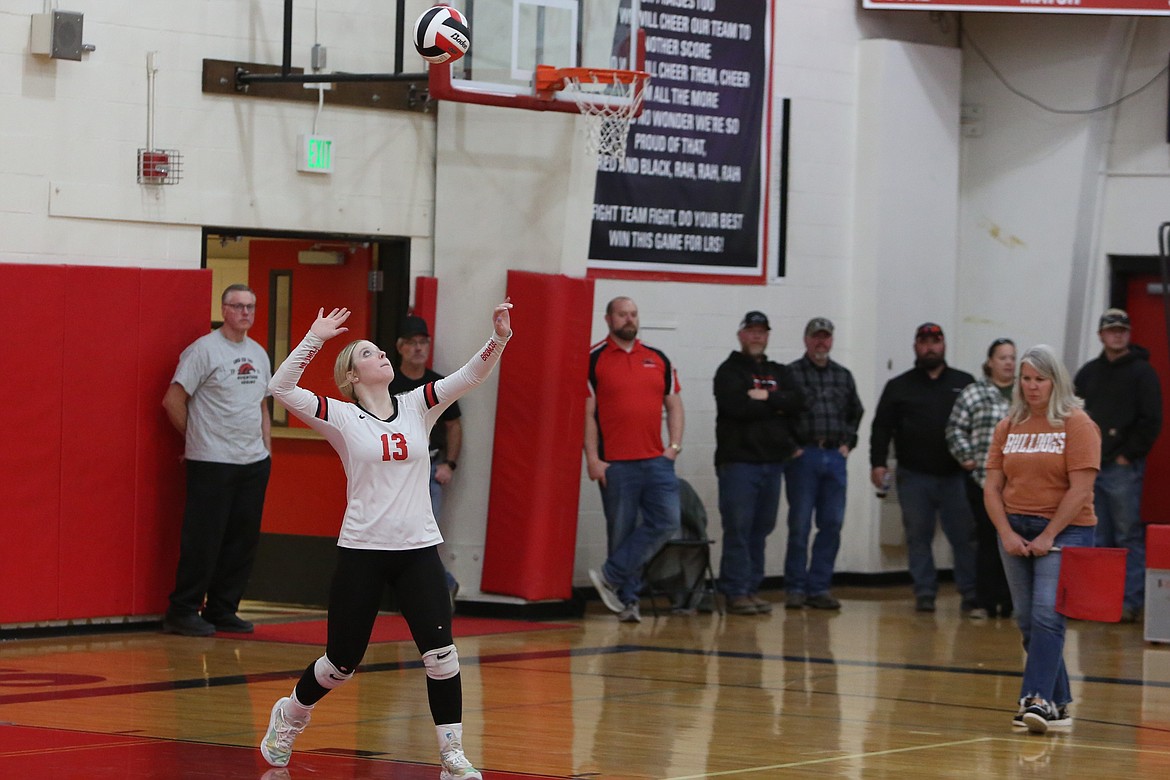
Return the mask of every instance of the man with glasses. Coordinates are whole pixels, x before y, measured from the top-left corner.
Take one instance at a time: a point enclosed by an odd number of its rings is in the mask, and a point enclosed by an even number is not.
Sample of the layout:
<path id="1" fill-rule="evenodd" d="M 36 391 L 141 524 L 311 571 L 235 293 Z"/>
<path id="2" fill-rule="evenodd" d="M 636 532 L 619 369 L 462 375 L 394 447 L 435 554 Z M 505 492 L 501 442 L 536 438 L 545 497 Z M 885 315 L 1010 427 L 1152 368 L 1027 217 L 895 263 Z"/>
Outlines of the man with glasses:
<path id="1" fill-rule="evenodd" d="M 259 539 L 263 504 L 271 466 L 270 418 L 266 399 L 272 370 L 267 352 L 246 334 L 255 321 L 256 295 L 246 284 L 230 284 L 221 295 L 223 326 L 192 342 L 181 354 L 177 370 L 162 402 L 171 423 L 185 438 L 187 493 L 175 586 L 163 624 L 164 631 L 185 636 L 208 636 L 217 632 L 252 633 L 253 625 L 236 614 L 252 570 Z"/>
<path id="2" fill-rule="evenodd" d="M 429 441 L 431 464 L 430 499 L 436 521 L 441 520 L 441 507 L 444 487 L 453 479 L 461 449 L 462 434 L 461 413 L 457 400 L 445 410 L 432 430 Z M 396 345 L 400 358 L 400 364 L 389 386 L 389 392 L 393 395 L 407 392 L 428 383 L 444 378 L 441 374 L 427 368 L 431 347 L 431 339 L 426 321 L 416 316 L 408 316 L 401 329 Z M 448 569 L 445 574 L 453 610 L 460 585 Z"/>

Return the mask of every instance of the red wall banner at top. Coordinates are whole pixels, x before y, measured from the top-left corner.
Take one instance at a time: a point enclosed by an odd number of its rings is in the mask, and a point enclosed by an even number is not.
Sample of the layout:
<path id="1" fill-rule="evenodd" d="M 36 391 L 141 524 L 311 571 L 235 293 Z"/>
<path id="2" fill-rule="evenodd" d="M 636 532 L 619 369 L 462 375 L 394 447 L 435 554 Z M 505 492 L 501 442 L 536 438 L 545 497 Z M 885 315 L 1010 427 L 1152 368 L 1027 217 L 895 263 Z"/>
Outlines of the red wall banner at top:
<path id="1" fill-rule="evenodd" d="M 1126 15 L 1170 15 L 1170 4 L 1165 0 L 863 0 L 863 7 L 867 9 L 898 10 L 936 10 L 1044 13 L 1067 13 Z"/>

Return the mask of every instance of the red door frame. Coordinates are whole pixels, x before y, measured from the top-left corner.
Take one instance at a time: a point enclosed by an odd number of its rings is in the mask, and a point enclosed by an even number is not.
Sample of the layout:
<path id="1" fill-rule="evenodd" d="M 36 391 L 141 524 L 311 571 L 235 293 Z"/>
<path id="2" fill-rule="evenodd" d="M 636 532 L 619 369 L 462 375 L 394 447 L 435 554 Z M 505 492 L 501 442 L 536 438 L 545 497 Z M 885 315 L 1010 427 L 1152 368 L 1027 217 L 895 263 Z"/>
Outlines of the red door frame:
<path id="1" fill-rule="evenodd" d="M 1170 481 L 1159 477 L 1170 473 L 1170 342 L 1162 297 L 1157 294 L 1161 280 L 1158 255 L 1110 255 L 1110 306 L 1126 309 L 1130 316 L 1132 325 L 1132 342 L 1149 350 L 1151 363 L 1158 375 L 1162 388 L 1163 422 L 1162 431 L 1147 459 L 1142 506 L 1142 518 L 1147 523 L 1170 523 Z"/>

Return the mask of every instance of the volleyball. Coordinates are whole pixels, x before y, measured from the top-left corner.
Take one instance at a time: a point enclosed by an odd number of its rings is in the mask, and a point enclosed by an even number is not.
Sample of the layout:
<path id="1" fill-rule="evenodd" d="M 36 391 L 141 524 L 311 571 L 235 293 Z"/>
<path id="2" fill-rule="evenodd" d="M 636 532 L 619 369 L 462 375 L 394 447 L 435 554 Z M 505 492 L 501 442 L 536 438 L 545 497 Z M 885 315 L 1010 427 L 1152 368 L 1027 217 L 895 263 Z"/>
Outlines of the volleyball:
<path id="1" fill-rule="evenodd" d="M 433 64 L 453 62 L 465 55 L 470 45 L 470 31 L 466 16 L 454 8 L 446 5 L 436 5 L 423 12 L 415 22 L 413 39 L 415 48 L 423 59 Z"/>

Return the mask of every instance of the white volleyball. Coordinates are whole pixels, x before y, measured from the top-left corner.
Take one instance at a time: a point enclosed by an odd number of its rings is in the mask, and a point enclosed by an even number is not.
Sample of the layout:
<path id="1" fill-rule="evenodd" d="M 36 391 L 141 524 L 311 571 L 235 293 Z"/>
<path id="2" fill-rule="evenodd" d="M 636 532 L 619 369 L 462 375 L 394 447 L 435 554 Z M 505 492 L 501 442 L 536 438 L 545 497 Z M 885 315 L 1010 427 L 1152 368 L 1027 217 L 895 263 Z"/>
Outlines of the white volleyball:
<path id="1" fill-rule="evenodd" d="M 423 12 L 415 22 L 413 39 L 416 50 L 427 61 L 434 64 L 453 62 L 465 55 L 470 46 L 470 32 L 468 22 L 464 14 L 452 7 L 445 5 L 436 5 Z"/>

